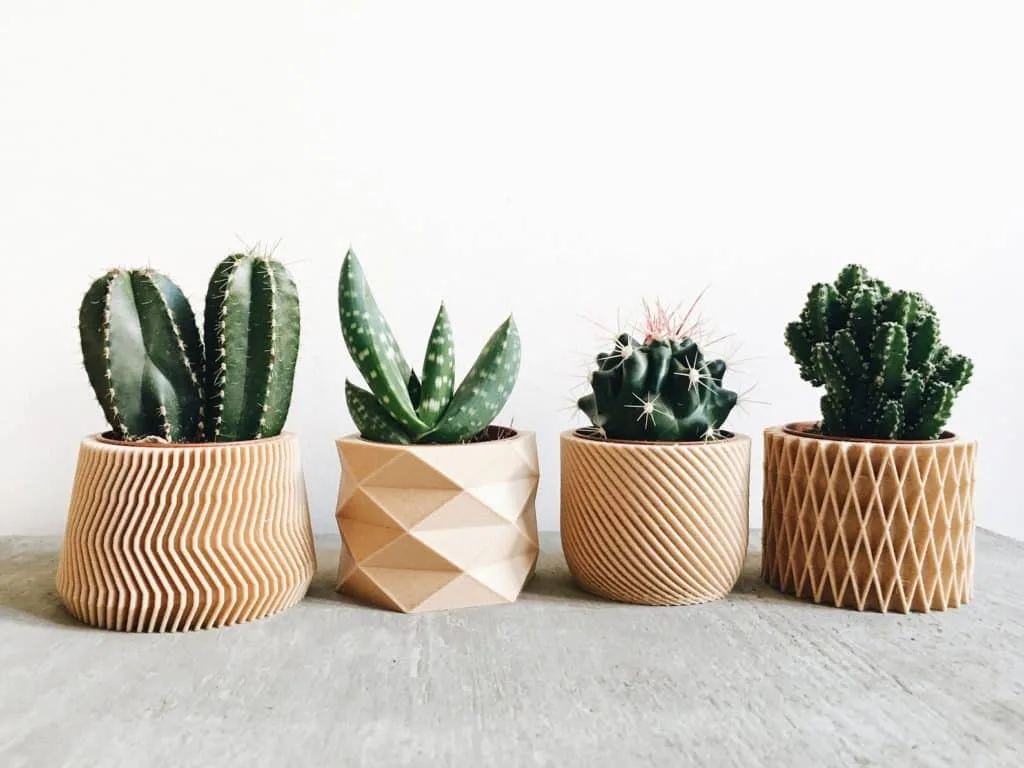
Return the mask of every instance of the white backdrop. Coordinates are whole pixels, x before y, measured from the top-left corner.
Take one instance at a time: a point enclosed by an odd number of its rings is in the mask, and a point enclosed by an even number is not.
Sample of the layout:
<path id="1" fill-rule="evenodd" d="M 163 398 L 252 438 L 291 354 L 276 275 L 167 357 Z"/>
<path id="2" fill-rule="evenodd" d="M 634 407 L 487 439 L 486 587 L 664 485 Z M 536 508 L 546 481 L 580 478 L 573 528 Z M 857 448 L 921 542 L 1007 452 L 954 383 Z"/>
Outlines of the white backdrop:
<path id="1" fill-rule="evenodd" d="M 829 279 L 848 261 L 859 260 L 896 285 L 921 290 L 939 307 L 947 342 L 976 359 L 977 375 L 956 406 L 951 428 L 980 439 L 979 522 L 998 531 L 1024 538 L 1016 476 L 1021 460 L 1021 292 L 1024 246 L 1024 53 L 1020 4 L 856 3 L 532 3 L 169 3 L 0 2 L 0 322 L 5 439 L 0 446 L 0 534 L 61 532 L 79 437 L 104 426 L 80 364 L 76 324 L 80 295 L 107 266 L 149 264 L 170 274 L 199 305 L 214 261 L 239 247 L 236 239 L 274 241 L 300 286 L 304 337 L 289 428 L 301 437 L 316 529 L 330 532 L 338 471 L 332 438 L 350 431 L 342 380 L 355 373 L 337 327 L 335 285 L 343 251 L 353 244 L 408 357 L 419 360 L 439 299 L 448 301 L 463 373 L 491 329 L 514 310 L 524 341 L 520 383 L 502 419 L 539 432 L 543 474 L 539 508 L 542 528 L 558 526 L 558 433 L 575 422 L 565 407 L 602 341 L 585 316 L 607 326 L 637 310 L 642 296 L 687 302 L 709 284 L 704 313 L 740 343 L 746 375 L 732 380 L 771 404 L 736 413 L 731 428 L 755 435 L 751 523 L 759 524 L 761 427 L 816 415 L 817 394 L 799 379 L 781 340 L 812 282 Z"/>

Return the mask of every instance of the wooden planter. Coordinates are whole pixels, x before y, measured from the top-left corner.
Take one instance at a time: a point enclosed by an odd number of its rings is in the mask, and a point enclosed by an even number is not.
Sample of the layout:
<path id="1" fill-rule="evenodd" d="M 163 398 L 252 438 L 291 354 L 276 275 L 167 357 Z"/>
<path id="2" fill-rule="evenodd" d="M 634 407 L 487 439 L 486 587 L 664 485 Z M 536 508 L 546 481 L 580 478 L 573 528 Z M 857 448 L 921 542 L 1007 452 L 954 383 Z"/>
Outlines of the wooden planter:
<path id="1" fill-rule="evenodd" d="M 57 592 L 72 615 L 95 627 L 127 631 L 172 631 L 225 626 L 268 616 L 296 604 L 304 595 L 315 571 L 315 557 L 297 438 L 286 435 L 250 442 L 184 445 L 122 443 L 89 436 L 81 445 L 65 537 L 57 573 Z"/>
<path id="2" fill-rule="evenodd" d="M 635 443 L 590 439 L 569 431 L 561 436 L 561 542 L 571 572 L 586 590 L 614 600 L 651 605 L 695 604 L 721 598 L 732 590 L 741 573 L 748 542 L 750 438 L 740 435 L 717 441 L 697 443 Z"/>
<path id="3" fill-rule="evenodd" d="M 820 603 L 860 610 L 899 612 L 941 610 L 966 604 L 973 595 L 975 443 L 952 436 L 942 440 L 923 442 L 877 442 L 823 438 L 806 433 L 811 424 L 795 424 L 765 430 L 765 477 L 763 503 L 763 578 L 778 590 Z"/>
<path id="4" fill-rule="evenodd" d="M 336 440 L 342 471 L 336 518 L 344 545 L 338 573 L 338 590 L 383 608 L 407 613 L 513 602 L 534 570 L 539 550 L 535 506 L 539 472 L 534 434 L 521 431 L 505 438 L 458 445 L 394 445 L 371 442 L 354 435 Z"/>

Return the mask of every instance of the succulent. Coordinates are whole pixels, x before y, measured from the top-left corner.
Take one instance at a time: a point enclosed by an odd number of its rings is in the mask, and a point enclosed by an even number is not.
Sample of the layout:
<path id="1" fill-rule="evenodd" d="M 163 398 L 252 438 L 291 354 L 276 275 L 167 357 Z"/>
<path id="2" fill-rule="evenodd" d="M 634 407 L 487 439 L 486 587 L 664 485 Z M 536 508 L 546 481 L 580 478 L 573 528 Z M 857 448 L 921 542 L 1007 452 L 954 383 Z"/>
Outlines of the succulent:
<path id="1" fill-rule="evenodd" d="M 589 418 L 593 426 L 590 430 L 599 436 L 617 440 L 640 441 L 685 441 L 712 440 L 723 436 L 721 428 L 737 401 L 738 395 L 722 386 L 727 363 L 719 359 L 707 361 L 684 320 L 676 321 L 670 313 L 659 308 L 656 312 L 648 312 L 643 342 L 626 333 L 617 336 L 612 351 L 597 355 L 597 369 L 590 374 L 591 393 L 579 399 L 578 406 Z"/>
<path id="2" fill-rule="evenodd" d="M 816 387 L 825 386 L 826 392 L 821 401 L 821 433 L 828 436 L 893 440 L 931 440 L 940 438 L 957 395 L 970 380 L 974 365 L 966 356 L 954 354 L 940 340 L 939 323 L 933 306 L 919 293 L 891 290 L 884 282 L 870 277 L 864 266 L 848 265 L 833 284 L 819 283 L 812 287 L 799 320 L 786 326 L 786 344 L 800 368 L 800 376 Z"/>
<path id="3" fill-rule="evenodd" d="M 204 382 L 208 439 L 215 442 L 249 440 L 279 434 L 283 428 L 289 409 L 298 350 L 300 329 L 299 303 L 296 287 L 285 267 L 277 261 L 251 253 L 230 255 L 219 263 L 210 280 L 205 305 L 204 334 L 207 357 Z"/>
<path id="4" fill-rule="evenodd" d="M 91 384 L 112 430 L 110 435 L 118 440 L 182 443 L 255 439 L 280 433 L 289 408 L 299 335 L 299 308 L 295 286 L 284 267 L 272 259 L 252 253 L 231 255 L 219 265 L 211 280 L 206 305 L 206 358 L 193 310 L 178 285 L 154 269 L 112 270 L 92 284 L 81 303 L 79 326 L 84 363 Z"/>
<path id="5" fill-rule="evenodd" d="M 368 386 L 369 392 L 346 380 L 346 399 L 350 413 L 361 435 L 368 440 L 396 444 L 465 442 L 476 438 L 491 422 L 504 406 L 518 375 L 521 352 L 518 332 L 511 316 L 491 335 L 464 380 L 455 388 L 454 348 L 451 326 L 443 302 L 438 312 L 428 342 L 420 379 L 406 360 L 374 299 L 359 261 L 350 249 L 344 260 L 339 281 L 339 308 L 341 327 L 347 348 Z"/>

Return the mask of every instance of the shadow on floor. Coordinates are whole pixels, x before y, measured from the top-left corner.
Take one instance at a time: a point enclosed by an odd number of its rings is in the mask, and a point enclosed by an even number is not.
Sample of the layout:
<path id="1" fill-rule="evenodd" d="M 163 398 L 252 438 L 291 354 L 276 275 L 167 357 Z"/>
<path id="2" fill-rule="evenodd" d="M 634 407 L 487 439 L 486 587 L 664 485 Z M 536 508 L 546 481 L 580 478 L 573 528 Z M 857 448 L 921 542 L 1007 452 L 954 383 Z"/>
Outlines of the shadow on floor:
<path id="1" fill-rule="evenodd" d="M 57 544 L 49 544 L 43 549 L 39 539 L 15 538 L 5 540 L 0 548 L 0 619 L 26 623 L 46 623 L 84 629 L 83 625 L 66 612 L 56 592 L 55 582 L 58 556 Z"/>

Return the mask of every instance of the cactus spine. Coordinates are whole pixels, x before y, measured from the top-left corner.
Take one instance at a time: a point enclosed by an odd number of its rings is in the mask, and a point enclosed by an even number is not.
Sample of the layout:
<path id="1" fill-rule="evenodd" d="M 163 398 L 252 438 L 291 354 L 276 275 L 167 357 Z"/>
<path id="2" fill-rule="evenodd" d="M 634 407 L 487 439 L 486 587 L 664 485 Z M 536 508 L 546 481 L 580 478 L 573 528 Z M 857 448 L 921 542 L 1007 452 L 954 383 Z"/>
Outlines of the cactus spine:
<path id="1" fill-rule="evenodd" d="M 277 435 L 282 430 L 289 410 L 300 335 L 299 303 L 296 287 L 284 266 L 269 257 L 250 253 L 230 255 L 219 263 L 210 280 L 205 305 L 204 332 L 207 355 L 205 385 L 208 440 L 218 442 L 249 440 Z"/>
<path id="2" fill-rule="evenodd" d="M 953 354 L 940 340 L 938 319 L 931 304 L 918 293 L 891 290 L 884 282 L 870 277 L 862 265 L 845 266 L 834 283 L 813 285 L 799 319 L 786 326 L 786 343 L 804 379 L 827 390 L 821 401 L 822 435 L 871 439 L 932 440 L 940 437 L 956 396 L 970 380 L 974 366 L 966 356 Z"/>
<path id="3" fill-rule="evenodd" d="M 691 441 L 716 439 L 722 436 L 721 428 L 737 401 L 737 394 L 721 385 L 727 366 L 723 360 L 707 361 L 698 345 L 684 328 L 685 322 L 677 322 L 659 308 L 657 315 L 649 315 L 643 343 L 626 333 L 617 336 L 612 352 L 598 354 L 597 368 L 590 376 L 592 392 L 579 399 L 578 406 L 589 418 L 597 435 L 611 439 L 634 441 Z"/>
<path id="4" fill-rule="evenodd" d="M 202 346 L 192 309 L 179 288 L 165 276 L 152 270 L 126 270 L 114 269 L 94 282 L 87 292 L 80 307 L 80 336 L 84 362 L 91 385 L 116 438 L 130 441 L 191 442 L 200 439 L 203 427 L 203 404 L 201 390 Z"/>
<path id="5" fill-rule="evenodd" d="M 521 353 L 518 332 L 510 316 L 491 336 L 462 383 L 455 390 L 454 347 L 450 322 L 443 303 L 438 311 L 425 354 L 421 381 L 405 359 L 371 292 L 362 268 L 353 252 L 349 250 L 343 263 L 339 283 L 339 317 L 346 346 L 367 384 L 369 391 L 346 381 L 346 398 L 350 414 L 363 437 L 375 441 L 399 444 L 416 443 L 455 443 L 471 440 L 490 424 L 505 404 L 518 375 Z"/>

